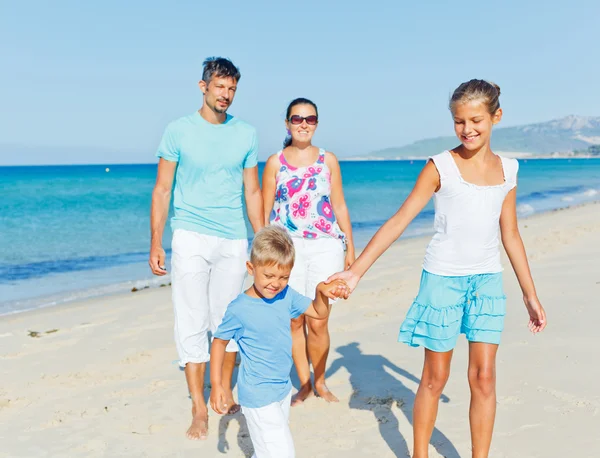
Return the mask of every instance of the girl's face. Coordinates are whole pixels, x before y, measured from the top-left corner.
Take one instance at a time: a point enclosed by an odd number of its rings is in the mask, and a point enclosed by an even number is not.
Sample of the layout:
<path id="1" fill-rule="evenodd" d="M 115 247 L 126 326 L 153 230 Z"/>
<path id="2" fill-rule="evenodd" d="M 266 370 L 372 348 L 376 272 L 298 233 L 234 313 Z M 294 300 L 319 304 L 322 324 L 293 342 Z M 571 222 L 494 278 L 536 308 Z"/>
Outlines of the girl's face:
<path id="1" fill-rule="evenodd" d="M 317 113 L 314 107 L 309 104 L 302 104 L 296 105 L 290 110 L 290 115 L 286 122 L 286 127 L 290 132 L 293 142 L 304 143 L 310 143 L 318 125 Z"/>
<path id="2" fill-rule="evenodd" d="M 494 114 L 490 114 L 485 104 L 479 101 L 476 100 L 468 102 L 455 104 L 453 115 L 455 133 L 465 149 L 469 151 L 476 151 L 485 146 L 489 147 L 493 125 L 498 123 L 501 119 L 503 110 L 499 109 Z"/>

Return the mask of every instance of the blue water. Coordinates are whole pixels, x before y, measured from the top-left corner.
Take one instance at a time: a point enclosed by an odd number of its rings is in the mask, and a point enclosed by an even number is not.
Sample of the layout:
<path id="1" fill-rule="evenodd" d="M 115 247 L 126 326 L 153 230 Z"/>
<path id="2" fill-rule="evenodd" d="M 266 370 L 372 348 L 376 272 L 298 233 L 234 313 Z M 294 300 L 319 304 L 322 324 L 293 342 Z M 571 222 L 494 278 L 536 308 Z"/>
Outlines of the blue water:
<path id="1" fill-rule="evenodd" d="M 0 314 L 56 304 L 71 300 L 167 283 L 169 278 L 153 278 L 147 266 L 149 239 L 149 208 L 156 170 L 156 165 L 111 165 L 95 166 L 0 167 L 0 185 L 2 192 L 0 203 Z M 364 245 L 382 223 L 394 213 L 407 195 L 424 163 L 420 161 L 346 162 L 341 163 L 345 193 L 358 246 Z M 520 160 L 518 196 L 518 212 L 522 216 L 600 199 L 600 159 Z M 431 232 L 434 206 L 430 203 L 407 230 L 407 237 Z M 171 232 L 167 228 L 164 239 L 165 247 L 169 253 Z"/>

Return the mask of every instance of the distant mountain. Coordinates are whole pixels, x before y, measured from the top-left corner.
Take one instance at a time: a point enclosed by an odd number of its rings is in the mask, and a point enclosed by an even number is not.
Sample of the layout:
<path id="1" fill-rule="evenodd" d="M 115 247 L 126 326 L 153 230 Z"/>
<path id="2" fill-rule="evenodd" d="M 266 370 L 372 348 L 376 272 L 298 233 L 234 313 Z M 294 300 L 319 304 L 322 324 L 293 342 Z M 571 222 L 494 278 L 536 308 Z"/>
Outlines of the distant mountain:
<path id="1" fill-rule="evenodd" d="M 494 129 L 492 137 L 492 146 L 494 150 L 505 152 L 518 152 L 545 155 L 556 153 L 568 153 L 585 150 L 592 145 L 600 145 L 600 117 L 589 117 L 572 115 L 564 118 L 541 123 Z M 405 146 L 388 148 L 372 152 L 367 155 L 371 158 L 390 159 L 432 155 L 454 146 L 459 143 L 456 137 L 436 137 L 438 138 L 425 139 Z"/>

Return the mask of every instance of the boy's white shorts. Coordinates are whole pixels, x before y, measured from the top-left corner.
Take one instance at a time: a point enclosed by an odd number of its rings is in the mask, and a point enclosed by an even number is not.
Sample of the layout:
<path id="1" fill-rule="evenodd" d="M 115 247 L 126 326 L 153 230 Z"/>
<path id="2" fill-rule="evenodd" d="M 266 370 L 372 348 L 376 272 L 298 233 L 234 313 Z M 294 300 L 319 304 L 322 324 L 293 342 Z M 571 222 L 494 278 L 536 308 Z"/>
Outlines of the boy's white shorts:
<path id="1" fill-rule="evenodd" d="M 174 332 L 180 367 L 184 367 L 188 362 L 203 363 L 210 360 L 209 350 L 208 331 L 214 333 L 221 322 L 227 307 L 242 291 L 244 281 L 247 271 L 246 267 L 248 244 L 246 239 L 232 240 L 180 229 L 176 229 L 173 234 L 171 267 L 172 295 L 175 318 Z M 229 353 L 239 350 L 232 339 L 226 349 Z"/>
<path id="2" fill-rule="evenodd" d="M 276 402 L 260 408 L 252 408 L 242 407 L 242 411 L 246 419 L 250 436 L 254 449 L 254 454 L 251 458 L 295 458 L 295 453 L 293 440 L 289 426 L 289 416 L 291 400 L 291 390 L 282 401 Z"/>
<path id="3" fill-rule="evenodd" d="M 344 264 L 345 258 L 344 245 L 341 240 L 327 237 L 311 239 L 298 238 L 294 237 L 293 240 L 295 248 L 295 262 L 289 280 L 289 286 L 301 294 L 314 299 L 317 284 L 325 280 L 333 274 L 344 270 Z"/>

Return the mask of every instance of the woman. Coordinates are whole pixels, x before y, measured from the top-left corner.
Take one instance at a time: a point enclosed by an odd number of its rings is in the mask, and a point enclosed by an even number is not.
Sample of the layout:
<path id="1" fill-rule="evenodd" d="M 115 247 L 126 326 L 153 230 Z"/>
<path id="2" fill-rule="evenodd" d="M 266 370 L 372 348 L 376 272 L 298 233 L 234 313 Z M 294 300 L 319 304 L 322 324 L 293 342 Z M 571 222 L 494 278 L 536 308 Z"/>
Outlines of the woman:
<path id="1" fill-rule="evenodd" d="M 348 267 L 354 262 L 355 256 L 351 224 L 343 193 L 340 167 L 335 155 L 311 144 L 318 122 L 318 111 L 316 105 L 308 99 L 299 98 L 292 101 L 287 108 L 285 123 L 288 131 L 283 150 L 271 156 L 267 161 L 263 175 L 263 194 L 266 224 L 276 224 L 285 228 L 293 239 L 296 253 L 296 260 L 289 282 L 290 286 L 303 295 L 312 296 L 317 284 L 337 271 Z M 314 371 L 314 388 L 317 394 L 328 402 L 338 402 L 337 398 L 329 391 L 325 383 L 325 372 L 330 343 L 328 319 L 316 320 L 303 315 L 291 322 L 293 345 L 292 354 L 301 385 L 299 392 L 294 397 L 291 405 L 298 405 L 314 393 L 310 376 L 309 359 Z"/>

